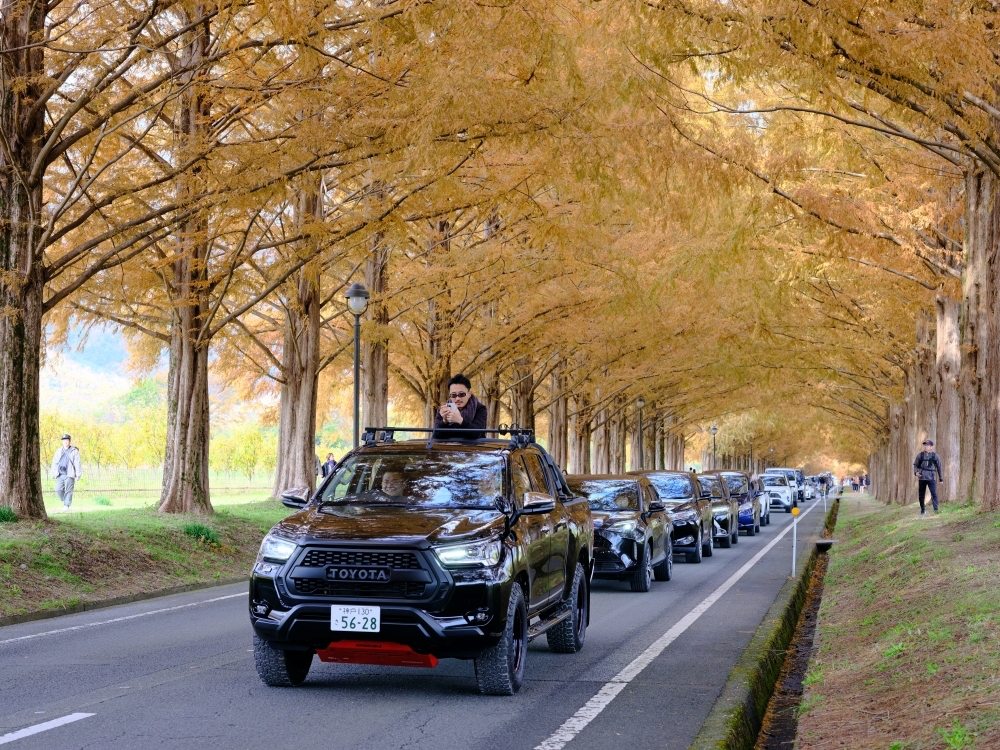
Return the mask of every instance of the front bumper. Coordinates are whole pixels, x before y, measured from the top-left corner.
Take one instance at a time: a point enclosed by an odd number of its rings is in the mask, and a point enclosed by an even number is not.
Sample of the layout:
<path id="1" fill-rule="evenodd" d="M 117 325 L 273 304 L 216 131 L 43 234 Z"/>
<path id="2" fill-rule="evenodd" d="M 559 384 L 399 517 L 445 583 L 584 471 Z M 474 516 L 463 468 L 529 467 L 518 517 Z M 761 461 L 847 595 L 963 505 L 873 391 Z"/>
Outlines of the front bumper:
<path id="1" fill-rule="evenodd" d="M 715 516 L 713 519 L 713 539 L 721 539 L 732 535 L 732 529 L 730 528 L 731 518 L 726 514 L 725 516 Z"/>
<path id="2" fill-rule="evenodd" d="M 672 547 L 673 553 L 692 552 L 696 551 L 699 528 L 699 522 L 696 520 L 674 520 L 671 535 Z"/>
<path id="3" fill-rule="evenodd" d="M 621 536 L 613 539 L 595 531 L 594 570 L 593 577 L 599 579 L 617 579 L 633 572 L 638 568 L 639 544 L 643 542 Z"/>

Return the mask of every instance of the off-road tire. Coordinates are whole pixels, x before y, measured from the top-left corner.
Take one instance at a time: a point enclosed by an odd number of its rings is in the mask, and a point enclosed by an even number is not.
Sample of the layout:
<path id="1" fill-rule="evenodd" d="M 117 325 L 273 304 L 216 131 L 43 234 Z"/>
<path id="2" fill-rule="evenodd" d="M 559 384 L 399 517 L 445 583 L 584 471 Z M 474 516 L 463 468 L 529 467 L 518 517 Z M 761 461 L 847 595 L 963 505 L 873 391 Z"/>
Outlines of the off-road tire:
<path id="1" fill-rule="evenodd" d="M 714 556 L 714 540 L 712 536 L 712 532 L 710 532 L 707 541 L 706 540 L 703 533 L 702 540 L 702 556 L 706 558 Z"/>
<path id="2" fill-rule="evenodd" d="M 688 552 L 685 553 L 685 559 L 688 564 L 701 564 L 703 557 L 703 547 L 701 533 L 699 529 L 699 534 L 695 541 L 695 547 L 694 551 Z"/>
<path id="3" fill-rule="evenodd" d="M 629 578 L 629 584 L 632 592 L 649 592 L 653 576 L 651 561 L 651 551 L 648 544 L 643 546 L 643 551 L 636 570 Z"/>
<path id="4" fill-rule="evenodd" d="M 285 651 L 277 648 L 269 642 L 260 638 L 255 634 L 253 638 L 253 647 L 255 664 L 259 677 L 266 685 L 277 687 L 288 687 L 300 685 L 305 681 L 310 668 L 313 656 L 313 651 Z"/>
<path id="5" fill-rule="evenodd" d="M 668 532 L 666 556 L 663 561 L 654 567 L 653 571 L 654 577 L 656 581 L 671 581 L 673 573 L 673 554 L 672 543 Z"/>
<path id="6" fill-rule="evenodd" d="M 589 600 L 585 570 L 582 564 L 577 563 L 572 586 L 567 602 L 572 612 L 571 616 L 548 630 L 546 634 L 548 645 L 551 650 L 558 653 L 575 653 L 581 650 L 586 638 L 586 625 L 588 617 Z"/>
<path id="7" fill-rule="evenodd" d="M 512 587 L 510 599 L 508 604 L 506 624 L 500 641 L 494 646 L 480 653 L 474 660 L 475 672 L 480 693 L 487 695 L 515 695 L 523 685 L 528 642 L 528 617 L 523 591 L 516 582 Z"/>

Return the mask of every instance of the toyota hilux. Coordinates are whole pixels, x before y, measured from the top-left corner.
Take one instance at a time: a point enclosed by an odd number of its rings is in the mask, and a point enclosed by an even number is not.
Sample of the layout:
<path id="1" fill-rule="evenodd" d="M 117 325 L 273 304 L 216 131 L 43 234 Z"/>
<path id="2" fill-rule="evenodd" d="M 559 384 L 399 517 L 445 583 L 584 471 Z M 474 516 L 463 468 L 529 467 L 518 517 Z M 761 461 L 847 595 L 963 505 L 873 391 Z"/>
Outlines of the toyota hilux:
<path id="1" fill-rule="evenodd" d="M 283 503 L 299 510 L 273 527 L 263 540 L 251 578 L 249 604 L 256 668 L 262 681 L 273 686 L 298 685 L 305 680 L 315 656 L 325 662 L 432 667 L 445 657 L 473 660 L 479 688 L 485 694 L 515 694 L 523 683 L 528 642 L 544 633 L 552 650 L 569 654 L 583 648 L 589 616 L 589 585 L 593 568 L 593 526 L 588 502 L 572 494 L 554 460 L 536 443 L 532 431 L 512 430 L 510 441 L 493 438 L 395 441 L 393 435 L 404 428 L 366 429 L 364 444 L 347 455 L 311 498 L 293 491 L 283 494 Z"/>

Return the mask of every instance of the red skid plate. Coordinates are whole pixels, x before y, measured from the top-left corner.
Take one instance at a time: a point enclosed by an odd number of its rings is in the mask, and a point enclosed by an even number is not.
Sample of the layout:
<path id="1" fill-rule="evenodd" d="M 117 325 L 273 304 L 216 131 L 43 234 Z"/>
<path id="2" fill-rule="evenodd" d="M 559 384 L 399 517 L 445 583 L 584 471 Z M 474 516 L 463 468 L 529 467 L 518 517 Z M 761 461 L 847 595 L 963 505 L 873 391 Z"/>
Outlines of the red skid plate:
<path id="1" fill-rule="evenodd" d="M 433 655 L 416 653 L 409 645 L 376 641 L 345 641 L 332 642 L 326 649 L 316 651 L 321 661 L 336 663 L 367 664 L 388 666 L 435 667 L 439 660 Z"/>

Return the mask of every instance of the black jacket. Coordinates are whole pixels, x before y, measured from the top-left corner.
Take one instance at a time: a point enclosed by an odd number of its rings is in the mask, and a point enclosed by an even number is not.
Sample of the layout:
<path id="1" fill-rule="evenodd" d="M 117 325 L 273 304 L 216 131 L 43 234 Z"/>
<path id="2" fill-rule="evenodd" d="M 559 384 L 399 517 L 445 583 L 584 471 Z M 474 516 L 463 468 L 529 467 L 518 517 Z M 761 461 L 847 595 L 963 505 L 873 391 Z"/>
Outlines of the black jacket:
<path id="1" fill-rule="evenodd" d="M 477 400 L 475 396 L 470 396 L 465 406 L 459 410 L 463 420 L 461 425 L 453 425 L 444 422 L 439 412 L 435 417 L 433 438 L 438 439 L 446 439 L 450 438 L 471 439 L 483 437 L 483 433 L 469 433 L 463 431 L 467 429 L 485 429 L 487 425 L 487 407 Z M 446 427 L 456 427 L 464 432 L 457 432 Z"/>
<path id="2" fill-rule="evenodd" d="M 942 481 L 942 471 L 940 459 L 936 453 L 932 451 L 928 455 L 921 451 L 915 459 L 913 464 L 914 472 L 918 474 L 920 480 L 933 481 L 936 479 Z"/>

